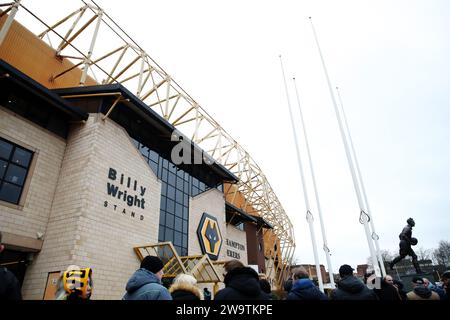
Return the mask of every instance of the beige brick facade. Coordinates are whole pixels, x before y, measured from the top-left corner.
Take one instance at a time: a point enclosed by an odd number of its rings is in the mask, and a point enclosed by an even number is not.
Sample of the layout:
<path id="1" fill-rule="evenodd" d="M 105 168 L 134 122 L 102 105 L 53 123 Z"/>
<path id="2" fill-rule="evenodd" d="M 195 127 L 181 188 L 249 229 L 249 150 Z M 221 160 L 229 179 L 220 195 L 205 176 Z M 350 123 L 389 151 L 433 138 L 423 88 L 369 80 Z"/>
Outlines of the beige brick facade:
<path id="1" fill-rule="evenodd" d="M 158 242 L 158 237 L 161 184 L 123 128 L 110 119 L 102 120 L 102 115 L 92 113 L 86 122 L 72 125 L 67 141 L 5 109 L 0 107 L 0 136 L 35 152 L 33 166 L 27 179 L 28 189 L 19 207 L 0 202 L 0 222 L 2 231 L 9 234 L 35 239 L 38 232 L 44 235 L 42 248 L 27 268 L 22 290 L 24 299 L 43 299 L 49 273 L 62 271 L 72 264 L 93 269 L 94 289 L 92 299 L 121 299 L 128 279 L 140 265 L 132 247 Z M 214 188 L 189 199 L 189 255 L 202 254 L 197 234 L 198 225 L 204 212 L 217 217 L 223 240 L 218 260 L 228 260 L 226 238 L 246 245 L 245 233 L 232 226 L 225 226 L 225 201 L 223 193 Z M 108 182 L 129 196 L 145 200 L 144 209 L 135 203 L 131 207 L 123 200 L 108 194 Z M 246 249 L 241 255 L 241 262 L 247 263 Z M 111 168 L 115 173 L 115 181 L 109 175 Z M 141 196 L 141 187 L 146 190 Z"/>
<path id="2" fill-rule="evenodd" d="M 100 115 L 91 115 L 86 124 L 75 125 L 69 135 L 48 225 L 42 250 L 27 271 L 22 291 L 25 299 L 42 299 L 48 272 L 64 270 L 68 265 L 74 264 L 92 268 L 94 282 L 93 299 L 120 299 L 124 293 L 127 280 L 139 266 L 139 262 L 133 250 L 134 246 L 157 242 L 161 185 L 124 130 L 109 119 L 102 121 Z M 130 195 L 139 195 L 141 186 L 147 189 L 144 194 L 145 204 L 144 209 L 135 206 L 131 207 L 122 201 L 107 194 L 107 182 L 120 186 L 120 190 L 128 191 Z M 115 182 L 108 178 L 109 168 L 117 170 L 117 177 Z M 124 173 L 124 185 L 120 185 L 120 175 Z M 137 191 L 134 191 L 133 180 L 137 180 Z M 127 178 L 130 177 L 131 185 L 127 188 Z"/>
<path id="3" fill-rule="evenodd" d="M 227 225 L 226 230 L 226 237 L 224 238 L 224 242 L 222 248 L 226 256 L 226 259 L 237 259 L 241 261 L 246 266 L 248 262 L 247 251 L 247 244 L 246 235 L 245 231 L 240 230 L 232 225 Z"/>

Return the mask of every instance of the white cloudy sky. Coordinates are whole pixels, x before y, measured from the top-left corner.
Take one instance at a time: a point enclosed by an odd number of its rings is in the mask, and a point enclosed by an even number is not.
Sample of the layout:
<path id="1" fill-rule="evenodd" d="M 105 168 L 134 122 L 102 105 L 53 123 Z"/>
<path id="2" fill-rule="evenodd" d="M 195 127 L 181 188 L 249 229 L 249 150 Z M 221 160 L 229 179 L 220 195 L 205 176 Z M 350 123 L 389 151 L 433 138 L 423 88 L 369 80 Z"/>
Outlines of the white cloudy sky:
<path id="1" fill-rule="evenodd" d="M 413 233 L 419 240 L 419 247 L 436 248 L 439 240 L 449 240 L 450 138 L 450 3 L 446 0 L 387 0 L 371 1 L 279 0 L 213 1 L 209 0 L 121 1 L 97 0 L 98 4 L 142 47 L 250 153 L 265 173 L 294 225 L 297 245 L 295 256 L 299 263 L 314 263 L 293 139 L 278 56 L 282 54 L 289 87 L 292 106 L 297 109 L 291 78 L 295 75 L 301 98 L 334 269 L 345 263 L 355 266 L 366 262 L 369 252 L 362 225 L 358 222 L 359 210 L 328 89 L 308 18 L 312 15 L 333 86 L 339 86 L 360 165 L 381 247 L 393 251 L 397 249 L 399 233 L 410 215 L 417 221 Z M 24 4 L 39 11 L 46 10 L 56 17 L 61 17 L 79 5 L 77 1 L 41 1 L 23 0 Z M 320 249 L 322 242 L 318 223 L 316 223 L 316 234 Z M 325 265 L 325 255 L 320 251 L 320 261 Z M 308 177 L 308 190 L 312 198 L 312 188 Z"/>

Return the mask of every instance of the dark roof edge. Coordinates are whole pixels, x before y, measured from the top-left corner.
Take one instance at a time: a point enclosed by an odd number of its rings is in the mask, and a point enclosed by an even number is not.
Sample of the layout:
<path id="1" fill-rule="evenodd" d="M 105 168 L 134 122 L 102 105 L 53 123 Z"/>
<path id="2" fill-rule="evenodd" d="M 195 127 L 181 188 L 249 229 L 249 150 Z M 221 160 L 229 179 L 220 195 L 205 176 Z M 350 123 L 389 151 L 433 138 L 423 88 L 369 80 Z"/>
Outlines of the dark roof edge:
<path id="1" fill-rule="evenodd" d="M 45 99 L 54 105 L 58 109 L 63 112 L 69 115 L 72 119 L 77 120 L 84 120 L 88 119 L 88 114 L 77 108 L 72 105 L 50 90 L 22 72 L 11 65 L 2 59 L 0 59 L 0 70 L 7 74 L 9 79 L 10 79 L 19 85 L 27 87 L 36 94 Z"/>
<path id="2" fill-rule="evenodd" d="M 230 207 L 232 209 L 237 212 L 248 220 L 253 222 L 256 223 L 258 222 L 256 218 L 256 217 L 253 216 L 248 214 L 241 209 L 226 201 L 226 206 Z"/>

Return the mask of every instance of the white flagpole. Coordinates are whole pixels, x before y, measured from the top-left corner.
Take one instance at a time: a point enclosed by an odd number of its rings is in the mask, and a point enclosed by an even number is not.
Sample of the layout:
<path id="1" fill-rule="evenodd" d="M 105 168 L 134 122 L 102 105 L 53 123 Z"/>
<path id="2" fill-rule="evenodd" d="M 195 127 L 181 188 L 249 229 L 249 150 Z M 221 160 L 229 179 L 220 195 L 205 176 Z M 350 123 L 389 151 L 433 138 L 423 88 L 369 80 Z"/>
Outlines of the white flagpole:
<path id="1" fill-rule="evenodd" d="M 372 238 L 375 244 L 378 260 L 380 264 L 382 275 L 383 276 L 387 275 L 385 268 L 378 241 L 379 237 L 376 232 L 375 229 L 372 212 L 370 208 L 363 181 L 357 158 L 349 128 L 340 93 L 338 87 L 336 87 L 336 90 L 340 104 L 344 122 L 347 133 L 349 140 L 351 149 L 355 163 L 355 165 L 359 179 L 361 187 L 363 197 L 367 208 L 368 214 L 370 218 L 370 224 L 372 231 Z"/>
<path id="2" fill-rule="evenodd" d="M 281 55 L 279 56 L 284 83 L 286 94 L 289 110 L 290 118 L 293 131 L 296 149 L 296 153 L 301 177 L 306 208 L 307 209 L 306 218 L 309 225 L 311 240 L 313 248 L 314 257 L 316 268 L 316 272 L 318 279 L 319 287 L 322 292 L 324 292 L 323 282 L 321 272 L 318 256 L 313 222 L 314 222 L 313 216 L 310 209 L 309 199 L 308 197 L 302 163 L 301 159 L 299 146 L 297 138 L 297 135 L 293 118 L 292 108 L 291 107 L 287 85 Z"/>
<path id="3" fill-rule="evenodd" d="M 365 212 L 360 189 L 357 179 L 353 162 L 351 157 L 347 140 L 345 136 L 344 130 L 335 98 L 325 63 L 320 47 L 311 17 L 309 17 L 314 36 L 319 53 L 331 96 L 336 115 L 348 162 L 349 167 L 351 174 L 355 191 L 357 198 L 360 210 L 360 216 L 359 220 L 364 226 L 366 236 L 371 256 L 372 263 L 377 277 L 381 277 L 381 274 L 372 239 L 370 235 L 370 231 L 368 223 L 370 219 L 369 215 Z"/>
<path id="4" fill-rule="evenodd" d="M 335 288 L 335 284 L 332 267 L 331 263 L 330 252 L 327 241 L 325 228 L 323 220 L 321 207 L 316 182 L 314 169 L 311 157 L 311 154 L 303 115 L 301 106 L 297 87 L 296 82 L 294 77 L 293 80 L 295 89 L 299 112 L 305 140 L 305 144 L 308 156 L 309 164 L 311 172 L 314 191 L 318 212 L 323 242 L 323 250 L 325 251 L 328 271 L 330 279 L 330 283 L 333 289 Z"/>

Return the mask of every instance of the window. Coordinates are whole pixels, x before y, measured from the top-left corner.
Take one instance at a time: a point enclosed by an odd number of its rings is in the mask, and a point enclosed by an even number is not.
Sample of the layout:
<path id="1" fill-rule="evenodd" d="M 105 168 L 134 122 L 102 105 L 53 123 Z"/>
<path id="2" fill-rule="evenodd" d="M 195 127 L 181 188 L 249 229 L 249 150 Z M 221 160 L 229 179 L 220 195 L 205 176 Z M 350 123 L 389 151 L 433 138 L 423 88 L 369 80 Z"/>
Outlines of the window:
<path id="1" fill-rule="evenodd" d="M 0 138 L 0 200 L 1 200 L 15 204 L 19 203 L 28 172 L 31 163 L 33 152 L 25 149 L 4 139 Z"/>

